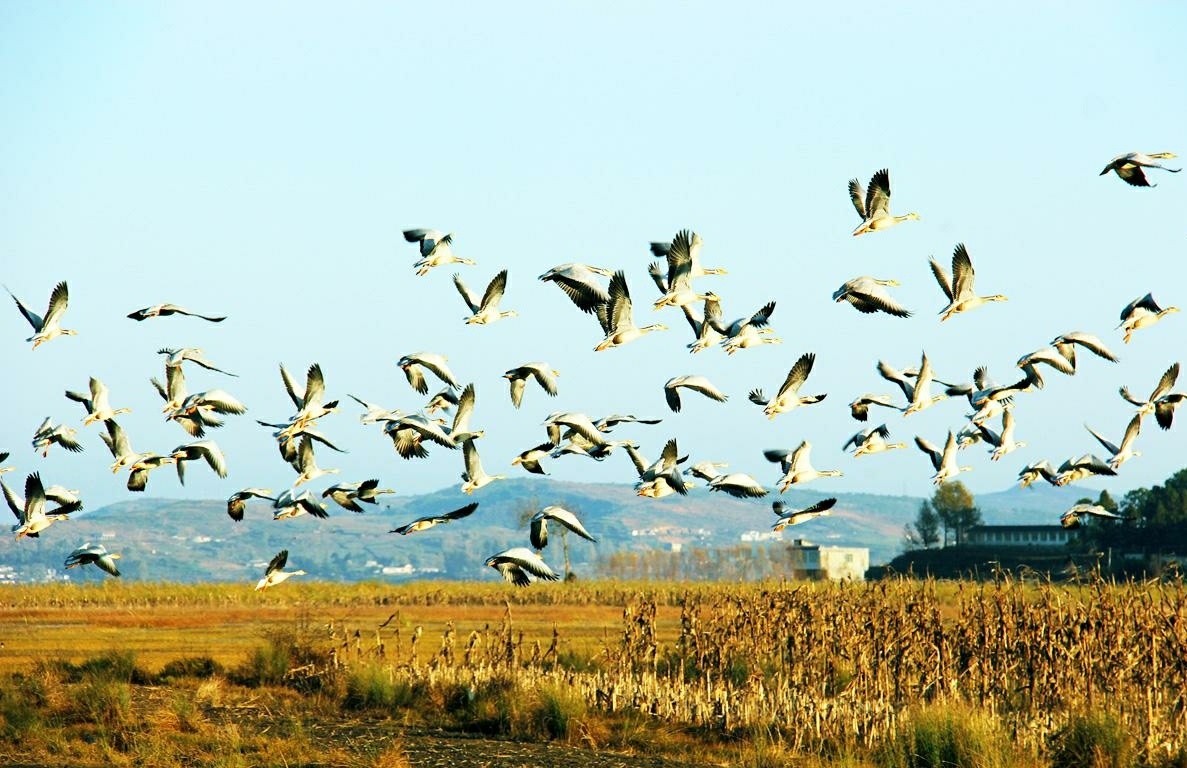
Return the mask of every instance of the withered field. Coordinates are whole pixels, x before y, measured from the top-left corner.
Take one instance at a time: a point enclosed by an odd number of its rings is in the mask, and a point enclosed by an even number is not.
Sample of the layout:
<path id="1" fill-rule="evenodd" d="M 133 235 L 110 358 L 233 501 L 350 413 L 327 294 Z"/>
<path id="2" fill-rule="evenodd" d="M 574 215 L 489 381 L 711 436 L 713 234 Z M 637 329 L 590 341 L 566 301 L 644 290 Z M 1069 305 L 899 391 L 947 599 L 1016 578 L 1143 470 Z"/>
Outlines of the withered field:
<path id="1" fill-rule="evenodd" d="M 436 729 L 534 742 L 551 741 L 618 754 L 683 756 L 760 765 L 1181 765 L 1187 757 L 1187 593 L 1181 583 L 1024 583 L 1005 577 L 986 583 L 902 580 L 846 585 L 799 582 L 756 584 L 539 584 L 521 591 L 494 584 L 292 584 L 261 594 L 241 585 L 188 586 L 107 582 L 97 585 L 0 588 L 0 678 L 10 682 L 0 701 L 4 738 L 28 748 L 30 732 L 56 734 L 48 752 L 88 743 L 71 754 L 84 765 L 98 742 L 112 755 L 145 760 L 133 717 L 138 701 L 172 689 L 198 709 L 177 716 L 214 739 L 214 724 L 253 718 L 261 700 L 303 723 L 306 752 L 311 724 L 384 722 L 393 728 Z M 68 704 L 76 687 L 99 685 L 115 700 L 101 715 Z M 271 730 L 267 740 L 248 746 L 261 765 L 294 735 Z M 398 764 L 409 756 L 386 747 L 351 764 Z M 78 735 L 98 726 L 98 741 Z M 152 749 L 174 754 L 155 737 Z"/>

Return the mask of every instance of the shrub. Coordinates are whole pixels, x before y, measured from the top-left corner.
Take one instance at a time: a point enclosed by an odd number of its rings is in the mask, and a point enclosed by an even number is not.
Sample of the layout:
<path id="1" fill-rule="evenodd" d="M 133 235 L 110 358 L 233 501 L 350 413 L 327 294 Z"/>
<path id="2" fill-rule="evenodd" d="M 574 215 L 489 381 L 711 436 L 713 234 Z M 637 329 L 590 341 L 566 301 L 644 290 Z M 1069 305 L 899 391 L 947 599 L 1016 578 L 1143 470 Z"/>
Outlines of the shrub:
<path id="1" fill-rule="evenodd" d="M 132 724 L 132 715 L 130 687 L 129 683 L 100 678 L 94 678 L 86 682 L 79 684 L 74 694 L 76 716 L 84 721 L 97 725 L 101 732 L 122 738 Z"/>
<path id="2" fill-rule="evenodd" d="M 136 666 L 135 654 L 131 651 L 112 650 L 88 658 L 76 665 L 63 661 L 56 664 L 58 670 L 66 681 L 75 683 L 87 680 L 145 684 L 151 683 L 152 678 L 150 674 Z"/>
<path id="3" fill-rule="evenodd" d="M 1132 739 L 1119 721 L 1106 713 L 1072 715 L 1067 725 L 1052 736 L 1051 761 L 1052 768 L 1128 768 L 1137 762 Z"/>
<path id="4" fill-rule="evenodd" d="M 39 710 L 44 698 L 37 681 L 18 676 L 0 690 L 0 738 L 10 741 L 18 741 L 37 729 L 41 721 Z"/>
<path id="5" fill-rule="evenodd" d="M 172 678 L 182 678 L 186 677 L 202 679 L 208 679 L 223 672 L 221 665 L 209 656 L 197 656 L 195 657 L 186 657 L 168 662 L 163 667 L 157 677 L 161 680 L 166 680 Z"/>

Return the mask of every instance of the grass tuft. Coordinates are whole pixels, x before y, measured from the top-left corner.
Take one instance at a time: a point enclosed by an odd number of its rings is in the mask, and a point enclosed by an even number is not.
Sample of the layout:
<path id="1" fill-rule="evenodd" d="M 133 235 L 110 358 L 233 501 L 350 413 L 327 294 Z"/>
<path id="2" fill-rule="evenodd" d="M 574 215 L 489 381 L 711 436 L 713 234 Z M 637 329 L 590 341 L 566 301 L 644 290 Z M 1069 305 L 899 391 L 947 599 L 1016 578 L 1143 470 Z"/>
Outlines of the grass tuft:
<path id="1" fill-rule="evenodd" d="M 1121 723 L 1107 713 L 1072 715 L 1067 725 L 1052 736 L 1051 763 L 1052 768 L 1128 768 L 1137 762 L 1132 738 Z"/>
<path id="2" fill-rule="evenodd" d="M 964 704 L 947 703 L 917 708 L 881 752 L 879 764 L 883 768 L 1013 768 L 1018 764 L 1010 738 L 995 719 L 987 713 Z"/>
<path id="3" fill-rule="evenodd" d="M 547 685 L 538 690 L 538 703 L 532 715 L 534 729 L 551 739 L 569 740 L 578 721 L 586 715 L 587 709 L 585 701 L 569 686 Z"/>
<path id="4" fill-rule="evenodd" d="M 390 713 L 395 710 L 412 706 L 419 698 L 418 686 L 407 680 L 396 680 L 390 668 L 382 665 L 370 663 L 353 666 L 346 676 L 343 706 L 350 710 L 378 710 Z"/>

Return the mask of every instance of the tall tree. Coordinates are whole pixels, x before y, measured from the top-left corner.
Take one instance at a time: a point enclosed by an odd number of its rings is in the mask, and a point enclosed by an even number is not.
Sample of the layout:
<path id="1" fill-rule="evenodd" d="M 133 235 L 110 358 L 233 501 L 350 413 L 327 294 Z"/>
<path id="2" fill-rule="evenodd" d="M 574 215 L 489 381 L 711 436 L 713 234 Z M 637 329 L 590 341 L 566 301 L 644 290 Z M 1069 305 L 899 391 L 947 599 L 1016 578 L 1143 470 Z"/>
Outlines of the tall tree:
<path id="1" fill-rule="evenodd" d="M 928 550 L 940 542 L 940 536 L 941 520 L 930 502 L 925 500 L 921 504 L 916 518 L 913 524 L 914 530 L 922 547 Z"/>
<path id="2" fill-rule="evenodd" d="M 974 501 L 974 497 L 964 484 L 958 480 L 943 483 L 938 487 L 931 500 L 930 505 L 942 524 L 944 545 L 948 545 L 948 534 L 953 533 L 955 544 L 964 544 L 967 528 L 982 523 L 982 516 Z"/>

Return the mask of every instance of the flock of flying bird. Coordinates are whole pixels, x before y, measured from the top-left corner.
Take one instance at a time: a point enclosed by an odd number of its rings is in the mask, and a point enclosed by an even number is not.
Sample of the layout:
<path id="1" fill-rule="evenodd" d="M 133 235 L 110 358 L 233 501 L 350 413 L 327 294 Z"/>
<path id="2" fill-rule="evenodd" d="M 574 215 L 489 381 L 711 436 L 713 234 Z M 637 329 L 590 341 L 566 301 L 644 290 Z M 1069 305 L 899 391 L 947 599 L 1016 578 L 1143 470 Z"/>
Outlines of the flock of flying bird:
<path id="1" fill-rule="evenodd" d="M 1019 359 L 1020 379 L 1002 386 L 991 382 L 984 367 L 975 370 L 972 383 L 948 383 L 936 379 L 926 352 L 915 367 L 899 370 L 880 360 L 876 371 L 901 391 L 902 401 L 889 394 L 862 394 L 849 404 L 853 419 L 866 423 L 874 406 L 911 415 L 948 398 L 965 398 L 973 411 L 959 430 L 949 430 L 942 448 L 917 435 L 913 442 L 929 458 L 936 486 L 971 468 L 958 463 L 960 450 L 985 442 L 994 462 L 1026 444 L 1015 437 L 1014 398 L 1044 387 L 1041 365 L 1069 376 L 1077 372 L 1077 348 L 1113 363 L 1118 359 L 1096 335 L 1073 330 Z M 195 348 L 162 348 L 165 383 L 152 379 L 166 417 L 195 439 L 166 453 L 136 452 L 116 418 L 131 409 L 113 407 L 107 386 L 92 376 L 86 393 L 66 390 L 65 397 L 84 406 L 83 427 L 103 423 L 101 437 L 113 457 L 112 472 L 128 471 L 127 490 L 145 491 L 152 471 L 171 464 L 183 485 L 188 463 L 204 464 L 220 478 L 227 476 L 226 457 L 206 432 L 247 411 L 245 405 L 221 387 L 189 393 L 184 372 L 197 366 L 231 377 Z M 282 458 L 296 473 L 290 487 L 277 494 L 263 487 L 243 488 L 226 501 L 231 520 L 242 521 L 250 499 L 270 500 L 274 519 L 328 516 L 326 499 L 357 513 L 392 491 L 374 479 L 330 485 L 318 496 L 300 486 L 339 471 L 319 467 L 314 446 L 341 451 L 317 426 L 321 418 L 338 410 L 339 400 L 328 400 L 321 365 L 309 365 L 302 388 L 281 363 L 281 381 L 295 410 L 284 422 L 257 422 L 270 430 Z M 687 493 L 695 476 L 711 490 L 743 498 L 760 498 L 769 492 L 749 473 L 723 473 L 724 464 L 704 460 L 687 466 L 674 438 L 667 441 L 657 461 L 645 459 L 636 441 L 610 439 L 615 426 L 625 423 L 656 424 L 659 420 L 617 414 L 596 419 L 579 412 L 553 412 L 545 421 L 547 440 L 522 452 L 510 462 L 531 473 L 546 474 L 541 462 L 574 454 L 601 462 L 619 447 L 628 455 L 637 474 L 636 493 L 649 499 Z M 361 423 L 377 425 L 403 459 L 425 459 L 430 445 L 463 452 L 462 492 L 469 494 L 505 476 L 486 472 L 477 449 L 484 432 L 471 426 L 476 400 L 474 384 L 462 386 L 443 355 L 419 351 L 397 360 L 413 391 L 428 396 L 430 376 L 445 385 L 415 412 L 387 409 L 350 394 L 362 408 Z M 775 301 L 731 321 L 723 316 L 719 296 L 693 282 L 726 271 L 701 264 L 702 239 L 686 229 L 667 242 L 650 243 L 655 260 L 648 271 L 658 293 L 653 309 L 679 309 L 693 332 L 687 348 L 695 354 L 717 345 L 730 355 L 751 347 L 781 343 L 771 325 Z M 596 318 L 603 339 L 592 348 L 598 353 L 668 328 L 665 324 L 637 325 L 625 271 L 569 262 L 546 271 L 538 280 L 556 284 L 579 310 Z M 1040 479 L 1061 486 L 1095 475 L 1113 475 L 1133 456 L 1144 416 L 1151 415 L 1166 430 L 1187 393 L 1174 391 L 1180 365 L 1174 363 L 1144 400 L 1123 386 L 1119 394 L 1137 409 L 1118 444 L 1087 428 L 1109 455 L 1105 460 L 1090 452 L 1056 466 L 1044 460 L 1026 465 L 1018 474 L 1023 488 Z M 597 541 L 573 512 L 552 504 L 536 512 L 530 521 L 529 544 L 496 553 L 485 562 L 516 586 L 561 578 L 538 554 L 547 546 L 549 523 L 590 541 Z M 15 537 L 35 537 L 82 506 L 78 492 L 58 486 L 45 487 L 38 472 L 27 475 L 22 499 L 0 478 L 3 496 L 16 517 Z M 955 246 L 949 271 L 932 258 L 930 268 L 948 304 L 940 313 L 940 321 L 1007 297 L 976 293 L 973 264 L 966 246 Z M 920 218 L 917 214 L 891 215 L 889 171 L 879 170 L 864 189 L 856 178 L 849 182 L 850 199 L 860 218 L 854 237 Z M 757 387 L 748 396 L 770 418 L 823 401 L 827 394 L 800 394 L 812 372 L 815 354 L 801 354 L 771 398 Z M 897 281 L 861 275 L 843 284 L 832 296 L 865 314 L 912 315 L 888 293 Z M 467 324 L 484 325 L 517 315 L 501 308 L 509 275 L 504 268 L 491 279 L 479 297 L 455 274 L 452 279 L 468 310 Z M 795 448 L 764 450 L 765 459 L 780 466 L 779 491 L 842 473 L 812 467 L 808 440 Z M 62 326 L 69 298 L 66 281 L 55 286 L 43 317 L 12 296 L 33 331 L 32 348 L 77 331 Z M 453 254 L 451 235 L 426 228 L 402 233 L 419 251 L 415 274 L 423 277 L 441 265 L 475 263 Z M 551 397 L 558 395 L 558 372 L 545 362 L 527 362 L 505 372 L 513 407 L 520 408 L 532 382 Z M 1161 306 L 1148 294 L 1130 302 L 1120 314 L 1124 342 L 1178 309 Z M 1173 153 L 1131 153 L 1117 157 L 1105 167 L 1133 186 L 1149 186 L 1146 168 L 1178 172 L 1154 161 L 1174 157 Z M 695 394 L 723 403 L 727 396 L 703 375 L 673 376 L 663 387 L 670 410 L 680 412 L 683 396 Z M 859 430 L 843 444 L 857 458 L 904 447 L 884 423 Z M 45 419 L 33 434 L 32 447 L 44 457 L 55 446 L 79 453 L 78 429 Z M 800 510 L 774 501 L 775 531 L 830 513 L 837 499 L 824 498 Z M 118 577 L 117 554 L 89 541 L 69 554 L 64 567 L 92 564 Z M 451 512 L 421 517 L 391 531 L 405 536 L 472 515 L 479 505 L 475 501 Z M 181 314 L 220 324 L 226 317 L 198 314 L 173 304 L 159 304 L 127 314 L 135 321 Z M 269 588 L 305 571 L 286 571 L 287 549 L 271 559 L 256 589 Z M 1084 516 L 1117 517 L 1095 504 L 1078 504 L 1062 515 L 1063 525 L 1076 526 Z"/>

